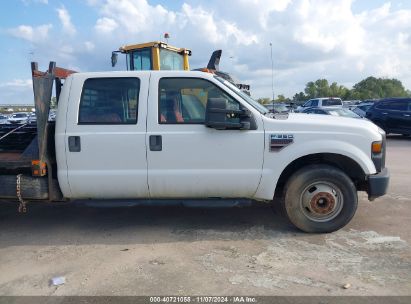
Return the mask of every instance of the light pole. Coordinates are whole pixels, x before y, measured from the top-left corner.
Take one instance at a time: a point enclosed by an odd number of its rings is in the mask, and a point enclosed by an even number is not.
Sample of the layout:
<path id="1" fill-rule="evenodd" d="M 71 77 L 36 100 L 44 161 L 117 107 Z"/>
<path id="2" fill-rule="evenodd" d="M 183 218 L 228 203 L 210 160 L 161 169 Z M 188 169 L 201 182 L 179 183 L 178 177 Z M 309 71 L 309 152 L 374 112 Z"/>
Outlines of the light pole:
<path id="1" fill-rule="evenodd" d="M 273 59 L 273 55 L 272 44 L 271 41 L 269 45 L 270 45 L 271 57 L 271 72 L 272 88 L 272 101 L 274 107 L 274 101 L 275 97 L 274 92 L 274 72 Z"/>

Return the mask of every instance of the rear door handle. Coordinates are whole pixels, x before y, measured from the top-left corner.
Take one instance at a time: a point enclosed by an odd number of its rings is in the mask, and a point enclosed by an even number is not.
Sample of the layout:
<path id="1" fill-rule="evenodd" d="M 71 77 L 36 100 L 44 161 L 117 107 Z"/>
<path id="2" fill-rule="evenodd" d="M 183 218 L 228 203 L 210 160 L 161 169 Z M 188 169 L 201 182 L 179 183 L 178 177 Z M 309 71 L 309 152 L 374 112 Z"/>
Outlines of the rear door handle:
<path id="1" fill-rule="evenodd" d="M 410 117 L 410 114 L 402 114 L 406 117 Z"/>
<path id="2" fill-rule="evenodd" d="M 78 136 L 70 136 L 68 137 L 68 141 L 69 151 L 72 152 L 80 152 L 81 150 L 81 144 L 80 137 Z"/>
<path id="3" fill-rule="evenodd" d="M 162 136 L 160 135 L 150 135 L 149 138 L 150 151 L 162 151 Z"/>

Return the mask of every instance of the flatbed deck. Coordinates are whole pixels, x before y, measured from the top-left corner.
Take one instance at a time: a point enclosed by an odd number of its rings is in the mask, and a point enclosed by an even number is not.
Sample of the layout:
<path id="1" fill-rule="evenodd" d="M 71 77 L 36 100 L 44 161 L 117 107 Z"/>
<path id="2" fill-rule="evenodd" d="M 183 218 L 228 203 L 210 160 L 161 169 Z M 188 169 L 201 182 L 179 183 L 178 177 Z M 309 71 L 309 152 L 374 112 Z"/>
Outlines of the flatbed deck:
<path id="1" fill-rule="evenodd" d="M 14 171 L 24 171 L 31 170 L 31 161 L 34 159 L 38 159 L 38 143 L 37 138 L 38 137 L 34 136 L 29 144 L 25 148 L 24 150 L 18 150 L 0 149 L 0 173 L 17 173 Z"/>
<path id="2" fill-rule="evenodd" d="M 0 150 L 0 170 L 12 170 L 22 168 L 31 168 L 31 162 L 32 158 L 25 155 L 20 151 L 16 152 L 11 152 L 9 151 L 5 152 L 1 152 Z"/>

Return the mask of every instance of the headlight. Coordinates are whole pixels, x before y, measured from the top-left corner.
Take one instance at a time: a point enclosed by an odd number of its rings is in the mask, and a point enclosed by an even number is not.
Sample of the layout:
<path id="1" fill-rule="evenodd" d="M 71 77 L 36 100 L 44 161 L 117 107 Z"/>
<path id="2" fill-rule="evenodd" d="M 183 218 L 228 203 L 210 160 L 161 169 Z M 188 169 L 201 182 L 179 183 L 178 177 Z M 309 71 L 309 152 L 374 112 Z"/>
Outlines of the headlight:
<path id="1" fill-rule="evenodd" d="M 386 144 L 386 136 L 384 130 L 383 130 L 379 128 L 379 131 L 382 137 L 382 141 L 378 141 L 372 142 L 371 147 L 371 157 L 374 164 L 376 168 L 377 172 L 381 172 L 381 170 L 385 168 L 385 164 Z"/>

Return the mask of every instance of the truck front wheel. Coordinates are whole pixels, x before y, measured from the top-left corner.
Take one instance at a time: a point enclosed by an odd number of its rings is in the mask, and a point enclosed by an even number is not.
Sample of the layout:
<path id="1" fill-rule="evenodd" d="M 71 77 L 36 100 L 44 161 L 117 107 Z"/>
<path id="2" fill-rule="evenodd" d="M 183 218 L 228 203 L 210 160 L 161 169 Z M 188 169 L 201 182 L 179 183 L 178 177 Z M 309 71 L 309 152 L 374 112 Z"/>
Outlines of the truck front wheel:
<path id="1" fill-rule="evenodd" d="M 342 171 L 334 167 L 326 165 L 310 165 L 299 170 L 291 176 L 286 185 L 285 197 L 283 201 L 286 213 L 290 221 L 297 227 L 305 232 L 324 233 L 335 231 L 345 226 L 353 217 L 357 208 L 358 201 L 356 187 L 350 178 Z"/>

